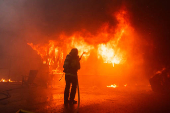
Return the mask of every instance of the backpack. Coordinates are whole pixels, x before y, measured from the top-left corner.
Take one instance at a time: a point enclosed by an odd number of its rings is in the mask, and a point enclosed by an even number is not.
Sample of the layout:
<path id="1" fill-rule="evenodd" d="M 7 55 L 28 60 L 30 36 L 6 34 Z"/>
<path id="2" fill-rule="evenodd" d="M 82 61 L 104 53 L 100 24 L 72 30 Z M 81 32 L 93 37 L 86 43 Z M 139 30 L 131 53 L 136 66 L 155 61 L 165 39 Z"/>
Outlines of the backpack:
<path id="1" fill-rule="evenodd" d="M 63 68 L 64 68 L 63 72 L 66 73 L 68 73 L 70 68 L 71 60 L 71 56 L 69 55 L 67 55 L 65 60 L 64 63 Z"/>

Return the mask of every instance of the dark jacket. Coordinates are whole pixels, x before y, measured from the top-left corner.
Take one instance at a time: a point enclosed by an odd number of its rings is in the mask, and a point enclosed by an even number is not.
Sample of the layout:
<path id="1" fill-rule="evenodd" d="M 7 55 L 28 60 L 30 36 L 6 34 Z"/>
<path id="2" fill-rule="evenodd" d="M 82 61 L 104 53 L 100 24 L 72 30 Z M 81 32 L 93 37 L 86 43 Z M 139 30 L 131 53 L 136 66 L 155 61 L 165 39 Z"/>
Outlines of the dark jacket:
<path id="1" fill-rule="evenodd" d="M 79 56 L 73 56 L 69 54 L 66 56 L 66 58 L 64 62 L 64 66 L 63 64 L 64 71 L 62 71 L 66 73 L 64 74 L 69 74 L 75 76 L 73 75 L 77 75 L 77 72 L 80 68 Z"/>

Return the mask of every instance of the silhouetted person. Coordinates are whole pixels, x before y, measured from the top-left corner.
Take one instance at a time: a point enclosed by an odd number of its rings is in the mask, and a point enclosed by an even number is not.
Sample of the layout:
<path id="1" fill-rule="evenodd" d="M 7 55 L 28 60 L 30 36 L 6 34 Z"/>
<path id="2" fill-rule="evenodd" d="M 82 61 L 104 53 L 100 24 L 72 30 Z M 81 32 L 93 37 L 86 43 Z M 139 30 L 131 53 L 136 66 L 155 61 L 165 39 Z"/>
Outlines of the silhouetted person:
<path id="1" fill-rule="evenodd" d="M 80 59 L 78 55 L 78 51 L 77 48 L 73 48 L 69 54 L 67 55 L 63 65 L 64 71 L 62 72 L 65 72 L 65 78 L 66 84 L 64 94 L 64 104 L 71 103 L 71 104 L 75 104 L 78 102 L 74 100 L 76 92 L 77 84 L 78 86 L 77 72 L 80 68 L 80 63 L 79 61 Z M 72 84 L 72 86 L 70 96 L 70 100 L 68 100 L 69 96 L 70 85 Z"/>

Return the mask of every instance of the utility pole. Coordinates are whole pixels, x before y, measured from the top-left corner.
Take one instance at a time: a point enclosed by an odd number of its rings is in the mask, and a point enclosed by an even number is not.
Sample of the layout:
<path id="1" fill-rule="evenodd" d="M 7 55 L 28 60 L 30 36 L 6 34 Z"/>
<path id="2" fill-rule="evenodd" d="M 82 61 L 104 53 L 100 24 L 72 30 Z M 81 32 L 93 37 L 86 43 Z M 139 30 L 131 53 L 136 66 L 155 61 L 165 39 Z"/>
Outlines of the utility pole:
<path id="1" fill-rule="evenodd" d="M 11 59 L 10 57 L 9 66 L 9 72 L 8 79 L 10 79 L 11 69 Z"/>

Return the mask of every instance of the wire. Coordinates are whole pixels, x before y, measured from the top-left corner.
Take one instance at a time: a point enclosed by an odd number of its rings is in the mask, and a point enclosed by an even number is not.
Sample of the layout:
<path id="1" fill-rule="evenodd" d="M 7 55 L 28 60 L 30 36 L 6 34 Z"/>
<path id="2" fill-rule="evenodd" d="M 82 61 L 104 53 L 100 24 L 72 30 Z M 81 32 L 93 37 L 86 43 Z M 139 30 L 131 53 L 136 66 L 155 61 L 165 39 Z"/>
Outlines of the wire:
<path id="1" fill-rule="evenodd" d="M 63 72 L 61 79 L 60 77 L 59 81 L 63 78 L 64 74 Z"/>
<path id="2" fill-rule="evenodd" d="M 13 89 L 18 89 L 23 88 L 21 87 L 19 88 L 15 88 L 7 90 L 0 92 L 0 94 L 7 96 L 3 98 L 0 98 L 0 101 L 10 98 L 11 96 L 9 92 L 10 91 L 15 90 Z"/>
<path id="3" fill-rule="evenodd" d="M 8 91 L 4 92 L 6 91 L 0 93 L 1 94 L 2 94 L 6 96 L 6 97 L 0 99 L 0 101 L 3 100 L 10 98 L 11 96 Z"/>
<path id="4" fill-rule="evenodd" d="M 78 92 L 78 105 L 76 111 L 75 109 L 75 113 L 79 113 L 78 112 L 80 105 L 80 93 L 79 86 L 79 82 L 78 84 L 78 88 L 77 86 Z M 78 79 L 78 78 L 77 77 L 77 79 Z"/>

